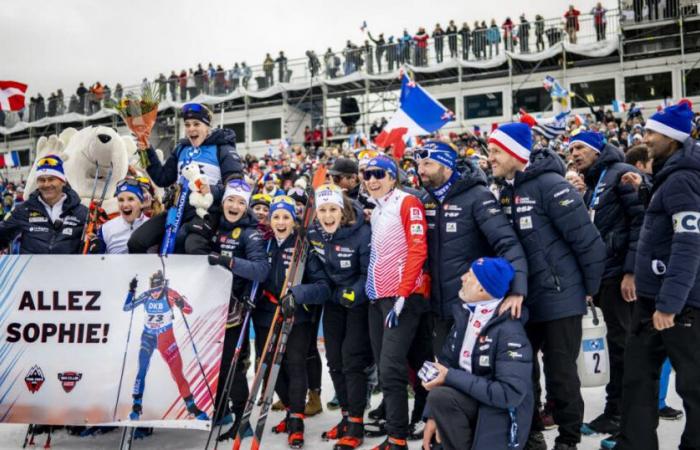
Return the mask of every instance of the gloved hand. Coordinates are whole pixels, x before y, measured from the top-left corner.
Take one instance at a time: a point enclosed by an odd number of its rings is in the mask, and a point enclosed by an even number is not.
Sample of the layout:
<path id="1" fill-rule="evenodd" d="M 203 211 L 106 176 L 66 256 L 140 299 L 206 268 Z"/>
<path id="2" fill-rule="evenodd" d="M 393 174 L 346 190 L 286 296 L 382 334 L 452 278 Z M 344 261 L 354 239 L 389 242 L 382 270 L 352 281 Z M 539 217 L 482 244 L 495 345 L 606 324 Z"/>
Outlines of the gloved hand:
<path id="1" fill-rule="evenodd" d="M 397 297 L 391 310 L 387 315 L 385 319 L 385 327 L 389 328 L 393 328 L 398 326 L 399 322 L 399 318 L 404 306 L 405 300 L 406 299 L 402 296 Z"/>
<path id="2" fill-rule="evenodd" d="M 138 281 L 136 277 L 133 277 L 129 284 L 129 292 L 133 294 L 134 294 L 138 285 Z"/>
<path id="3" fill-rule="evenodd" d="M 271 240 L 274 236 L 274 234 L 271 227 L 267 224 L 263 223 L 258 223 L 257 228 L 258 232 L 261 233 L 262 236 L 264 240 Z"/>
<path id="4" fill-rule="evenodd" d="M 234 260 L 230 256 L 226 256 L 213 252 L 209 254 L 208 259 L 209 264 L 213 266 L 216 265 L 220 265 L 230 270 L 232 269 L 234 264 Z"/>
<path id="5" fill-rule="evenodd" d="M 174 301 L 175 305 L 181 310 L 185 307 L 184 297 L 177 297 Z"/>
<path id="6" fill-rule="evenodd" d="M 282 311 L 283 317 L 288 318 L 294 315 L 296 308 L 296 301 L 293 293 L 289 290 L 282 298 L 279 302 L 279 305 Z"/>
<path id="7" fill-rule="evenodd" d="M 197 234 L 208 240 L 210 240 L 214 234 L 214 231 L 209 221 L 198 216 L 195 216 L 193 220 L 188 224 L 187 229 L 188 232 Z"/>
<path id="8" fill-rule="evenodd" d="M 345 307 L 350 308 L 355 305 L 355 297 L 356 299 L 355 292 L 350 288 L 346 288 L 342 290 L 340 298 L 340 304 Z"/>

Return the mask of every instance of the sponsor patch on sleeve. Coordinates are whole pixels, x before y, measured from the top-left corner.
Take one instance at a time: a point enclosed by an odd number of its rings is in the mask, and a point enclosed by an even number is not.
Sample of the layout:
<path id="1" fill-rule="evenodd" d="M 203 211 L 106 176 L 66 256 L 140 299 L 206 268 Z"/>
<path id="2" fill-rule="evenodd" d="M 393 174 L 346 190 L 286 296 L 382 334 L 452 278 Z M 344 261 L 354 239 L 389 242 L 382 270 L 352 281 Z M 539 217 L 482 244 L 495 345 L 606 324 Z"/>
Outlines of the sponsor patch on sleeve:
<path id="1" fill-rule="evenodd" d="M 411 221 L 416 220 L 422 220 L 422 213 L 420 209 L 420 208 L 415 207 L 411 207 L 410 210 L 410 219 Z"/>
<path id="2" fill-rule="evenodd" d="M 421 235 L 425 232 L 424 231 L 422 224 L 412 224 L 410 228 L 410 234 L 413 235 Z"/>
<path id="3" fill-rule="evenodd" d="M 684 212 L 679 212 L 672 215 L 674 233 L 700 233 L 700 212 L 690 211 L 686 211 Z"/>

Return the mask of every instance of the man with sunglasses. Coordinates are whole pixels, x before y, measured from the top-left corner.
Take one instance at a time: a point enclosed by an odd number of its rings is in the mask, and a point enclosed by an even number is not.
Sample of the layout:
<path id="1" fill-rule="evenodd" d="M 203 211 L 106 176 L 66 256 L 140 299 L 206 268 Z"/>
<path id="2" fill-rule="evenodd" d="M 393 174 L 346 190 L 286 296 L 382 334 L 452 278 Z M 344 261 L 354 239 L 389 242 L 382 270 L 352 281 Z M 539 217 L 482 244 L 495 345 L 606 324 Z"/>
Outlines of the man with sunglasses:
<path id="1" fill-rule="evenodd" d="M 363 173 L 367 191 L 376 205 L 371 214 L 372 235 L 370 259 L 366 285 L 366 292 L 371 303 L 369 314 L 371 342 L 375 360 L 379 365 L 380 382 L 385 401 L 387 439 L 374 450 L 403 450 L 408 448 L 406 442 L 409 432 L 408 400 L 406 386 L 408 382 L 408 353 L 419 326 L 421 315 L 430 308 L 425 298 L 423 266 L 427 256 L 426 230 L 427 225 L 423 206 L 418 198 L 399 189 L 397 183 L 398 169 L 394 161 L 382 154 L 370 160 Z"/>
<path id="2" fill-rule="evenodd" d="M 67 184 L 62 161 L 57 155 L 47 155 L 38 161 L 36 170 L 37 190 L 33 192 L 25 202 L 15 208 L 4 221 L 0 222 L 0 246 L 6 246 L 20 235 L 20 254 L 81 254 L 81 238 L 88 214 L 87 208 L 81 204 L 78 194 Z"/>
<path id="3" fill-rule="evenodd" d="M 211 184 L 203 186 L 203 193 L 211 192 L 214 197 L 213 205 L 220 204 L 224 188 L 222 181 L 232 176 L 242 178 L 242 165 L 235 144 L 235 133 L 228 129 L 210 129 L 212 114 L 203 104 L 189 103 L 183 106 L 181 111 L 184 122 L 185 138 L 180 140 L 166 161 L 161 163 L 153 147 L 149 146 L 147 153 L 149 159 L 148 174 L 155 184 L 160 187 L 167 187 L 178 182 L 181 169 L 192 162 L 197 163 Z M 133 234 L 128 244 L 130 253 L 146 253 L 148 249 L 161 243 L 165 228 L 167 213 L 162 213 L 153 217 Z M 195 209 L 186 201 L 182 224 L 190 222 L 195 215 Z M 176 252 L 183 252 L 185 233 L 181 229 L 176 238 Z"/>
<path id="4" fill-rule="evenodd" d="M 459 173 L 456 166 L 457 152 L 454 145 L 439 141 L 428 141 L 415 152 L 420 179 L 426 190 L 422 198 L 426 212 L 428 227 L 428 256 L 431 279 L 431 306 L 435 317 L 433 335 L 433 352 L 438 355 L 453 324 L 452 308 L 459 303 L 458 293 L 461 286 L 461 277 L 476 259 L 485 256 L 497 255 L 507 260 L 516 269 L 512 285 L 502 304 L 501 313 L 510 310 L 513 317 L 520 318 L 523 299 L 527 292 L 527 261 L 523 250 L 512 226 L 489 189 L 484 173 L 470 161 L 466 161 L 463 173 Z"/>
<path id="5" fill-rule="evenodd" d="M 357 200 L 360 193 L 360 183 L 358 162 L 352 159 L 341 157 L 336 160 L 328 173 L 329 173 L 334 183 L 342 189 L 348 197 L 353 200 Z"/>

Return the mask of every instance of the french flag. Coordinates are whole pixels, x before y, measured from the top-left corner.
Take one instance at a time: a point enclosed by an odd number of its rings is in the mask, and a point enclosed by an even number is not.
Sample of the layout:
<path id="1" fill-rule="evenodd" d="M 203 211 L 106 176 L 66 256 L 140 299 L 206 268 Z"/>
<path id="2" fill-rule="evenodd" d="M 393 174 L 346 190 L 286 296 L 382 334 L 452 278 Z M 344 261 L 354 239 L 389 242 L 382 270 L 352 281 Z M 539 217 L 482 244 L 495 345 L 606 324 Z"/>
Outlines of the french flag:
<path id="1" fill-rule="evenodd" d="M 14 81 L 0 81 L 0 110 L 5 111 L 21 111 L 25 106 L 25 95 L 28 85 Z"/>
<path id="2" fill-rule="evenodd" d="M 402 78 L 401 92 L 399 102 L 399 107 L 382 131 L 375 139 L 375 145 L 385 148 L 392 146 L 393 150 L 393 156 L 398 159 L 402 158 L 406 147 L 406 141 L 411 137 L 428 135 L 438 130 L 450 121 L 455 120 L 454 113 L 446 108 L 419 85 L 410 79 L 406 73 Z"/>
<path id="3" fill-rule="evenodd" d="M 0 168 L 11 168 L 20 166 L 20 162 L 19 155 L 17 151 L 13 151 L 6 153 L 0 153 Z"/>

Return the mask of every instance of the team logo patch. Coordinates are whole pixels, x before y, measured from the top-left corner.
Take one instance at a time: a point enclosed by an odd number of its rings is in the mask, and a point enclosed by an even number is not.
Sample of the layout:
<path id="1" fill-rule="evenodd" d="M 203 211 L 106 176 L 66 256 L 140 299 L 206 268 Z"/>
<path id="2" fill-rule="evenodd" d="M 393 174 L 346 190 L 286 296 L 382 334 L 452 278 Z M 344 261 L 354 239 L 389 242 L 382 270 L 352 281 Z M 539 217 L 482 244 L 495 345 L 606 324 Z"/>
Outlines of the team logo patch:
<path id="1" fill-rule="evenodd" d="M 410 219 L 411 221 L 416 220 L 421 220 L 422 218 L 422 213 L 420 209 L 420 208 L 415 207 L 411 207 L 410 210 Z"/>
<path id="2" fill-rule="evenodd" d="M 446 223 L 446 232 L 456 232 L 457 230 L 457 224 L 454 222 L 448 222 L 450 223 Z"/>
<path id="3" fill-rule="evenodd" d="M 519 222 L 520 228 L 521 230 L 532 229 L 533 227 L 532 220 L 531 216 L 525 216 L 520 218 Z"/>
<path id="4" fill-rule="evenodd" d="M 234 239 L 238 239 L 241 233 L 241 229 L 239 226 L 232 231 L 231 237 Z"/>
<path id="5" fill-rule="evenodd" d="M 77 372 L 71 371 L 65 371 L 67 372 L 58 373 L 58 378 L 61 383 L 63 389 L 66 393 L 70 393 L 74 388 L 76 386 L 77 382 L 81 380 L 82 374 Z"/>
<path id="6" fill-rule="evenodd" d="M 423 228 L 424 227 L 420 224 L 412 224 L 410 228 L 410 234 L 413 235 L 422 235 L 424 231 Z"/>
<path id="7" fill-rule="evenodd" d="M 45 378 L 42 369 L 37 365 L 33 365 L 30 369 L 24 379 L 28 389 L 32 394 L 36 393 L 40 389 L 44 382 Z"/>

